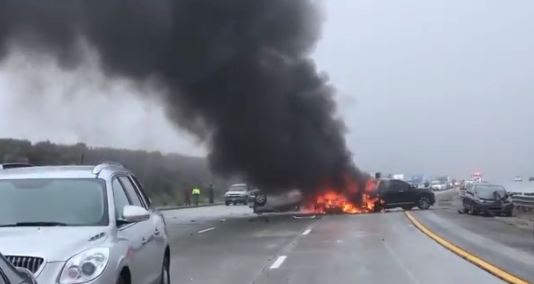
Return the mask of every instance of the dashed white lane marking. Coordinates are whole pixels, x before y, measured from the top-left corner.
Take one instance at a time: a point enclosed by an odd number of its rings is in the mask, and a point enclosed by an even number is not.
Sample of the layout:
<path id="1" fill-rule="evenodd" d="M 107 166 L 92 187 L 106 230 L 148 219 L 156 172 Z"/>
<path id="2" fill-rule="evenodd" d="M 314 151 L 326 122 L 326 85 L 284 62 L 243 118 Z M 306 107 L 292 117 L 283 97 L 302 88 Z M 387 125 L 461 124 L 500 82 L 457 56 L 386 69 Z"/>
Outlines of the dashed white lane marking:
<path id="1" fill-rule="evenodd" d="M 270 269 L 278 269 L 283 263 L 287 257 L 288 256 L 282 255 L 284 256 L 279 256 L 276 260 L 271 266 Z"/>
<path id="2" fill-rule="evenodd" d="M 311 229 L 309 229 L 305 230 L 302 234 L 303 235 L 308 235 L 311 231 Z"/>
<path id="3" fill-rule="evenodd" d="M 197 232 L 200 234 L 211 231 L 215 229 L 215 227 L 210 227 L 212 228 L 208 228 Z"/>

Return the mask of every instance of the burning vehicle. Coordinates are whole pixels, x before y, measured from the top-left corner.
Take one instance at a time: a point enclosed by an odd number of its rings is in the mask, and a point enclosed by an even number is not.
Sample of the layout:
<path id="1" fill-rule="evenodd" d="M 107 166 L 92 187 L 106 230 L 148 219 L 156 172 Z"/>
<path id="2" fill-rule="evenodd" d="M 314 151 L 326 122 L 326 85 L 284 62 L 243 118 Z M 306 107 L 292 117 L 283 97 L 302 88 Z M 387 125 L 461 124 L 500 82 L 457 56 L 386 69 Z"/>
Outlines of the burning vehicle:
<path id="1" fill-rule="evenodd" d="M 253 212 L 258 214 L 276 212 L 298 212 L 320 214 L 352 214 L 368 212 L 372 209 L 372 206 L 366 206 L 362 209 L 343 194 L 335 191 L 330 191 L 320 194 L 318 194 L 312 198 L 305 198 L 303 194 L 298 190 L 295 189 L 283 194 L 269 194 L 257 193 L 254 202 L 251 206 L 253 208 Z"/>
<path id="2" fill-rule="evenodd" d="M 259 214 L 270 212 L 297 212 L 319 214 L 352 214 L 368 212 L 372 211 L 376 202 L 378 201 L 378 197 L 371 199 L 368 193 L 376 186 L 376 180 L 368 180 L 363 188 L 353 181 L 348 179 L 343 189 L 335 189 L 330 186 L 326 186 L 320 189 L 316 190 L 314 195 L 306 196 L 299 190 L 295 189 L 290 190 L 285 193 L 275 194 L 265 194 L 260 191 L 256 192 L 253 204 L 251 206 L 254 212 Z"/>
<path id="3" fill-rule="evenodd" d="M 251 205 L 253 212 L 259 214 L 263 213 L 280 212 L 285 212 L 298 211 L 303 203 L 304 197 L 301 191 L 296 189 L 292 189 L 284 193 L 276 194 L 266 194 L 260 190 L 256 190 L 253 196 L 254 199 Z"/>
<path id="4" fill-rule="evenodd" d="M 434 192 L 428 188 L 418 188 L 402 180 L 396 179 L 371 179 L 366 181 L 364 188 L 360 188 L 355 184 L 351 184 L 345 189 L 341 191 L 327 188 L 318 191 L 314 196 L 307 198 L 298 190 L 293 190 L 285 194 L 273 195 L 257 194 L 253 205 L 254 213 L 299 211 L 304 213 L 323 214 L 354 214 L 376 212 L 388 209 L 399 208 L 406 210 L 410 210 L 415 207 L 424 210 L 429 209 L 436 201 Z"/>

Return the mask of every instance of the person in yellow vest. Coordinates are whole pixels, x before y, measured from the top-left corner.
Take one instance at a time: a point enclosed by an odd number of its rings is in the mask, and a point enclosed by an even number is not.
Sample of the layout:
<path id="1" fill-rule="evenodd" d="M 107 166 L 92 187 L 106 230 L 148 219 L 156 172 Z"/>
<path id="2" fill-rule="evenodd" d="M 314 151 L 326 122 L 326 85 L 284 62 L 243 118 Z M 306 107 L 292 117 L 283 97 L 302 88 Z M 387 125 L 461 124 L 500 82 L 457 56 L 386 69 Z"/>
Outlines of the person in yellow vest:
<path id="1" fill-rule="evenodd" d="M 194 205 L 197 206 L 199 205 L 200 189 L 196 187 L 192 189 L 192 193 Z"/>

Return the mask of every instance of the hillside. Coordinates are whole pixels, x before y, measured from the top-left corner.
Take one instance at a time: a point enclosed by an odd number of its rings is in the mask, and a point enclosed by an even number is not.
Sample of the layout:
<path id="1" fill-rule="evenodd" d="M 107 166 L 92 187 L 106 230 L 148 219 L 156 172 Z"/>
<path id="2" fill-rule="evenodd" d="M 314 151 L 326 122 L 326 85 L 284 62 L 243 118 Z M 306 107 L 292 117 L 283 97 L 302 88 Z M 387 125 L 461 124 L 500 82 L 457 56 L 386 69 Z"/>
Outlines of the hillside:
<path id="1" fill-rule="evenodd" d="M 0 162 L 27 162 L 37 165 L 67 165 L 80 164 L 83 160 L 83 164 L 97 164 L 103 161 L 117 161 L 135 173 L 142 182 L 153 201 L 161 205 L 170 205 L 181 203 L 182 189 L 194 186 L 207 187 L 211 182 L 220 196 L 228 186 L 228 182 L 213 175 L 209 170 L 206 158 L 194 157 L 178 154 L 163 154 L 159 152 L 149 152 L 142 150 L 134 150 L 100 147 L 91 147 L 81 143 L 70 145 L 58 144 L 47 141 L 33 143 L 27 140 L 11 139 L 0 139 Z"/>

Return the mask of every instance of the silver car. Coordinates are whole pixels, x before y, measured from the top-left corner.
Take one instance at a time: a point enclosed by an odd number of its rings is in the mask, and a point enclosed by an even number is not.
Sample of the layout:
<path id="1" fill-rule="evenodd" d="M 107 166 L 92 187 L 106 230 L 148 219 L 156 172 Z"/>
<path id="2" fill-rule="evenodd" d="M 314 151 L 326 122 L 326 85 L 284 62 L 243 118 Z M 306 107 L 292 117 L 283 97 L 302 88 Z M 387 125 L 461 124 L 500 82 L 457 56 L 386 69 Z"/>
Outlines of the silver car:
<path id="1" fill-rule="evenodd" d="M 439 181 L 435 180 L 430 183 L 430 186 L 432 190 L 437 191 L 446 190 L 447 188 L 447 187 L 446 183 Z"/>
<path id="2" fill-rule="evenodd" d="M 31 271 L 39 283 L 75 284 L 79 283 L 126 284 L 135 284 L 170 283 L 170 256 L 169 239 L 164 218 L 161 213 L 155 210 L 136 177 L 129 171 L 119 164 L 109 162 L 94 166 L 53 166 L 37 167 L 31 166 L 0 169 L 0 250 L 15 267 L 22 267 Z"/>

